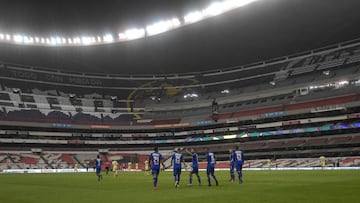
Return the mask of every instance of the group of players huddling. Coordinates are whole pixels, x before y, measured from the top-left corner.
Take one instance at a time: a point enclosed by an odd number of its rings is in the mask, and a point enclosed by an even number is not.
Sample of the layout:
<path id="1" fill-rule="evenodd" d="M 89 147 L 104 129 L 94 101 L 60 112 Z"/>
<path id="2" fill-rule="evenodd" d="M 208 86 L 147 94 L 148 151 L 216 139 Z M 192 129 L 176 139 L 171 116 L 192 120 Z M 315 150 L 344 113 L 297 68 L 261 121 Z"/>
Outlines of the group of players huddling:
<path id="1" fill-rule="evenodd" d="M 171 166 L 165 167 L 162 154 L 158 151 L 158 147 L 155 147 L 153 152 L 149 155 L 149 160 L 153 182 L 153 189 L 156 190 L 157 189 L 158 177 L 161 169 L 173 167 L 173 176 L 174 174 L 175 187 L 179 187 L 182 168 L 183 163 L 185 167 L 187 166 L 184 160 L 184 156 L 179 150 L 175 149 L 173 154 L 171 158 Z M 240 184 L 243 182 L 242 177 L 242 168 L 244 161 L 244 155 L 242 151 L 237 146 L 235 150 L 230 150 L 230 154 L 229 158 L 230 164 L 230 181 L 234 183 L 235 179 L 234 170 L 236 169 L 238 176 L 238 180 Z M 210 152 L 208 148 L 206 148 L 206 156 L 205 156 L 207 163 L 206 173 L 207 175 L 208 186 L 211 186 L 211 176 L 214 180 L 216 186 L 220 185 L 215 175 L 215 167 L 216 161 L 214 152 Z M 199 166 L 198 155 L 194 149 L 189 150 L 185 151 L 192 156 L 191 169 L 190 173 L 189 186 L 191 186 L 193 181 L 193 175 L 196 175 L 197 179 L 199 185 L 201 185 L 201 179 L 199 173 Z M 96 173 L 99 181 L 102 179 L 101 170 L 101 161 L 99 155 L 95 162 Z M 145 163 L 145 171 L 147 171 L 147 163 Z M 115 170 L 116 176 L 118 172 Z"/>
<path id="2" fill-rule="evenodd" d="M 229 159 L 230 163 L 230 175 L 231 177 L 230 181 L 234 182 L 235 178 L 234 173 L 235 168 L 238 174 L 238 179 L 239 183 L 243 183 L 242 176 L 242 168 L 244 161 L 244 155 L 242 151 L 237 147 L 234 151 L 231 151 Z M 158 151 L 158 147 L 155 147 L 154 152 L 151 153 L 149 157 L 153 179 L 153 189 L 156 190 L 157 188 L 158 176 L 162 165 L 164 169 L 165 167 L 163 162 L 162 155 Z M 179 187 L 182 167 L 182 163 L 186 168 L 186 163 L 184 162 L 184 158 L 182 153 L 176 149 L 173 154 L 171 158 L 171 164 L 168 168 L 173 166 L 173 172 L 175 184 L 175 187 Z M 206 172 L 207 176 L 208 186 L 211 186 L 211 176 L 214 180 L 217 187 L 219 183 L 215 175 L 215 167 L 216 161 L 214 152 L 210 152 L 208 148 L 206 148 L 206 156 L 207 165 Z M 189 183 L 188 185 L 192 186 L 193 177 L 194 173 L 196 175 L 199 185 L 201 185 L 201 179 L 199 175 L 199 168 L 198 155 L 193 148 L 191 151 L 186 150 L 192 157 L 192 163 L 191 167 Z"/>

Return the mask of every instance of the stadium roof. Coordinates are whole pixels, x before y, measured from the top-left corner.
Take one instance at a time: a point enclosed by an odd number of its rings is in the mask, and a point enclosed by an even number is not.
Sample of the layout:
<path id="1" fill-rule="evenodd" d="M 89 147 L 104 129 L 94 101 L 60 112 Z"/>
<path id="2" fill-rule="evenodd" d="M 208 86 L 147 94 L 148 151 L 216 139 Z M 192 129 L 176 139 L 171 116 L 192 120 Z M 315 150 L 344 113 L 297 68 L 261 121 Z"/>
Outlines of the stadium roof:
<path id="1" fill-rule="evenodd" d="M 161 34 L 141 39 L 125 42 L 104 45 L 84 47 L 49 47 L 29 46 L 0 43 L 0 61 L 59 69 L 78 72 L 89 72 L 129 74 L 179 73 L 220 69 L 254 62 L 322 47 L 360 37 L 360 29 L 356 29 L 360 23 L 360 1 L 354 0 L 341 1 L 337 0 L 316 1 L 310 0 L 258 0 L 256 2 L 215 17 Z M 10 33 L 51 34 L 75 35 L 83 33 L 115 32 L 135 26 L 145 26 L 160 19 L 175 16 L 182 16 L 194 10 L 203 8 L 213 2 L 209 0 L 199 1 L 188 0 L 176 1 L 163 0 L 143 1 L 136 0 L 122 1 L 111 0 L 103 1 L 76 1 L 6 0 L 1 2 L 0 11 L 0 31 L 5 30 Z"/>

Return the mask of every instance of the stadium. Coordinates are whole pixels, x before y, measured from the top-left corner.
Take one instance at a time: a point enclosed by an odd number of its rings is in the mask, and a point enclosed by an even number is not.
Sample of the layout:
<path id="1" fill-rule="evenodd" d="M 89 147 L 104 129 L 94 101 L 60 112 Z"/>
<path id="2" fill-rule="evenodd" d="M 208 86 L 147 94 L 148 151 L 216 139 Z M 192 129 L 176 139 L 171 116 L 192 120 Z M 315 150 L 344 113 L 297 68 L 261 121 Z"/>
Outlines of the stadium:
<path id="1" fill-rule="evenodd" d="M 265 202 L 354 202 L 359 198 L 360 164 L 360 32 L 357 28 L 360 22 L 360 2 L 352 1 L 257 0 L 151 1 L 87 1 L 52 2 L 15 0 L 5 2 L 0 11 L 0 202 L 80 202 L 113 201 L 158 202 L 226 202 L 230 201 Z M 230 151 L 238 148 L 244 153 L 242 185 L 230 180 Z M 159 148 L 164 165 L 159 175 L 159 185 L 154 192 L 148 162 L 155 148 Z M 206 178 L 208 150 L 216 154 L 215 172 L 220 185 L 208 187 Z M 188 186 L 192 157 L 190 149 L 198 154 L 201 185 Z M 181 178 L 174 184 L 172 171 L 174 151 L 183 154 L 184 163 Z M 95 176 L 98 155 L 101 162 L 101 180 Z M 118 164 L 114 169 L 112 164 L 115 160 Z"/>

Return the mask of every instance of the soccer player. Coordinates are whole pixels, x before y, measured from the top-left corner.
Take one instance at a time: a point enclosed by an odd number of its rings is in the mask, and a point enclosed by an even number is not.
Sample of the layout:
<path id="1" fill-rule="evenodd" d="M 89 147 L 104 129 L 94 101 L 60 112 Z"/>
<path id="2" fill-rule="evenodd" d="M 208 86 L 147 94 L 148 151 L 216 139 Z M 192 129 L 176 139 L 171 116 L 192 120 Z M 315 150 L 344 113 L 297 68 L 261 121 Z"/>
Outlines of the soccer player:
<path id="1" fill-rule="evenodd" d="M 242 151 L 240 150 L 238 146 L 236 146 L 236 150 L 233 153 L 233 160 L 235 164 L 236 170 L 238 174 L 238 178 L 240 185 L 243 182 L 242 177 L 242 168 L 244 161 L 244 155 Z"/>
<path id="2" fill-rule="evenodd" d="M 216 162 L 214 153 L 210 152 L 208 147 L 207 149 L 206 147 L 206 152 L 207 168 L 207 172 L 206 170 L 208 182 L 208 186 L 211 186 L 210 174 L 212 176 L 216 183 L 216 186 L 219 186 L 218 181 L 214 173 L 215 169 L 215 166 Z"/>
<path id="3" fill-rule="evenodd" d="M 75 163 L 74 168 L 74 172 L 78 172 L 78 164 Z"/>
<path id="4" fill-rule="evenodd" d="M 234 182 L 235 181 L 234 168 L 235 162 L 234 164 L 233 157 L 233 149 L 229 149 L 229 153 L 230 155 L 229 154 L 230 169 L 229 167 L 230 171 L 230 182 Z"/>
<path id="5" fill-rule="evenodd" d="M 322 169 L 324 169 L 326 165 L 326 158 L 324 156 L 320 156 L 319 158 L 320 164 Z"/>
<path id="6" fill-rule="evenodd" d="M 267 164 L 268 170 L 271 170 L 271 159 L 267 159 Z"/>
<path id="7" fill-rule="evenodd" d="M 139 167 L 138 163 L 136 161 L 135 166 L 135 170 L 138 171 Z"/>
<path id="8" fill-rule="evenodd" d="M 128 162 L 128 171 L 131 171 L 132 167 L 132 162 Z"/>
<path id="9" fill-rule="evenodd" d="M 191 151 L 186 150 L 188 154 L 190 154 L 192 157 L 192 165 L 190 173 L 190 177 L 189 184 L 191 187 L 192 183 L 192 178 L 194 173 L 197 177 L 199 185 L 201 185 L 201 180 L 199 175 L 198 164 L 198 155 L 192 147 Z"/>
<path id="10" fill-rule="evenodd" d="M 148 173 L 149 169 L 149 161 L 146 159 L 144 162 L 144 167 L 145 175 L 149 175 L 149 171 Z"/>
<path id="11" fill-rule="evenodd" d="M 158 147 L 155 147 L 154 150 L 149 156 L 150 163 L 152 172 L 153 180 L 153 190 L 156 190 L 157 188 L 158 177 L 160 170 L 160 163 L 163 167 L 164 165 L 163 161 L 162 156 L 158 151 Z"/>
<path id="12" fill-rule="evenodd" d="M 118 176 L 118 162 L 115 160 L 113 160 L 112 163 L 112 170 L 114 174 L 114 176 Z"/>
<path id="13" fill-rule="evenodd" d="M 100 159 L 100 155 L 97 155 L 97 159 L 96 157 L 95 164 L 96 174 L 98 177 L 98 181 L 102 180 L 101 170 L 102 164 L 102 160 Z"/>
<path id="14" fill-rule="evenodd" d="M 170 167 L 173 166 L 173 176 L 174 174 L 175 187 L 179 187 L 181 171 L 182 167 L 182 163 L 184 163 L 184 165 L 186 165 L 184 161 L 182 153 L 180 153 L 176 148 L 174 151 L 174 155 L 173 153 Z"/>

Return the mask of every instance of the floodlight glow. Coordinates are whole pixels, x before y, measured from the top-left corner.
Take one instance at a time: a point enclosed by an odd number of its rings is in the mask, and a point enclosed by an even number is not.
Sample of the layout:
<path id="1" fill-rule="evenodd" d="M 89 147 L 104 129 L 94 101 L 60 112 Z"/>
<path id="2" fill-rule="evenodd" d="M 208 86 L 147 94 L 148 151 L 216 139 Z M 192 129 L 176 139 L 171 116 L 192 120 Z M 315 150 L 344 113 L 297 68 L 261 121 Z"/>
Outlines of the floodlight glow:
<path id="1" fill-rule="evenodd" d="M 77 37 L 73 39 L 73 43 L 75 44 L 79 44 L 81 41 L 79 37 Z"/>
<path id="2" fill-rule="evenodd" d="M 103 36 L 103 41 L 107 43 L 110 43 L 114 41 L 114 39 L 112 35 L 111 34 L 107 34 Z"/>
<path id="3" fill-rule="evenodd" d="M 222 14 L 224 10 L 224 3 L 216 2 L 215 2 L 210 5 L 210 6 L 205 9 L 204 8 L 203 14 L 209 16 L 214 16 Z"/>
<path id="4" fill-rule="evenodd" d="M 23 36 L 19 35 L 14 35 L 13 38 L 16 43 L 22 43 L 24 39 L 23 40 Z"/>
<path id="5" fill-rule="evenodd" d="M 181 23 L 179 19 L 178 18 L 174 18 L 171 20 L 173 27 L 177 28 L 176 27 L 182 26 L 181 25 Z"/>
<path id="6" fill-rule="evenodd" d="M 129 40 L 137 39 L 140 38 L 145 37 L 145 30 L 143 29 L 131 29 L 126 31 L 125 32 L 126 38 Z"/>
<path id="7" fill-rule="evenodd" d="M 57 41 L 55 37 L 51 37 L 50 39 L 50 43 L 53 45 L 56 45 Z"/>
<path id="8" fill-rule="evenodd" d="M 161 22 L 151 25 L 147 26 L 146 29 L 148 35 L 154 35 L 159 34 L 165 32 L 171 28 L 171 23 L 170 25 L 168 21 L 161 21 Z"/>
<path id="9" fill-rule="evenodd" d="M 186 93 L 183 97 L 184 99 L 191 98 L 198 98 L 198 94 L 194 93 L 190 93 L 192 94 L 189 93 L 187 95 Z"/>
<path id="10" fill-rule="evenodd" d="M 339 81 L 338 84 L 341 85 L 348 85 L 349 83 L 350 82 L 345 80 L 343 81 Z"/>
<path id="11" fill-rule="evenodd" d="M 56 44 L 61 44 L 61 42 L 62 42 L 60 37 L 56 37 Z"/>
<path id="12" fill-rule="evenodd" d="M 91 43 L 91 39 L 92 38 L 88 37 L 83 36 L 81 39 L 82 44 L 87 45 L 89 45 Z"/>
<path id="13" fill-rule="evenodd" d="M 176 18 L 173 18 L 173 19 L 165 21 L 161 21 L 157 23 L 150 25 L 146 27 L 147 35 L 149 36 L 159 34 L 167 31 L 177 27 L 181 25 L 180 20 Z"/>
<path id="14" fill-rule="evenodd" d="M 120 33 L 118 34 L 119 40 L 122 40 L 120 41 L 125 40 L 126 40 L 126 35 L 124 33 Z"/>
<path id="15" fill-rule="evenodd" d="M 187 24 L 194 23 L 199 21 L 203 19 L 203 17 L 204 17 L 202 12 L 198 11 L 197 11 L 190 13 L 184 16 L 184 22 Z"/>
<path id="16" fill-rule="evenodd" d="M 23 39 L 24 39 L 24 43 L 31 44 L 35 41 L 34 40 L 33 37 L 24 36 Z"/>
<path id="17" fill-rule="evenodd" d="M 109 33 L 102 36 L 94 36 L 90 35 L 86 36 L 75 36 L 71 38 L 67 36 L 45 36 L 41 37 L 37 36 L 26 36 L 19 34 L 15 34 L 3 32 L 0 33 L 0 41 L 8 41 L 7 43 L 17 44 L 21 43 L 26 45 L 29 44 L 49 46 L 72 46 L 93 45 L 111 43 L 137 39 L 162 33 L 190 24 L 215 16 L 251 3 L 258 0 L 217 0 L 204 8 L 187 14 L 180 20 L 176 17 L 145 26 L 145 28 L 131 29 L 125 31 L 119 32 L 117 37 L 115 37 L 115 33 Z"/>
<path id="18" fill-rule="evenodd" d="M 258 1 L 256 0 L 230 0 L 233 1 L 235 6 L 239 7 L 244 6 L 251 3 L 255 1 Z"/>
<path id="19" fill-rule="evenodd" d="M 225 89 L 220 92 L 223 94 L 227 94 L 231 92 L 227 89 Z"/>

